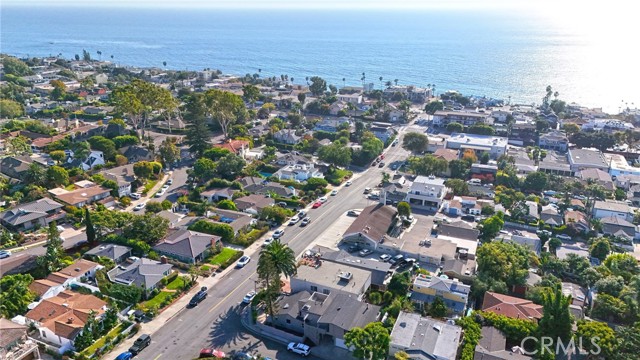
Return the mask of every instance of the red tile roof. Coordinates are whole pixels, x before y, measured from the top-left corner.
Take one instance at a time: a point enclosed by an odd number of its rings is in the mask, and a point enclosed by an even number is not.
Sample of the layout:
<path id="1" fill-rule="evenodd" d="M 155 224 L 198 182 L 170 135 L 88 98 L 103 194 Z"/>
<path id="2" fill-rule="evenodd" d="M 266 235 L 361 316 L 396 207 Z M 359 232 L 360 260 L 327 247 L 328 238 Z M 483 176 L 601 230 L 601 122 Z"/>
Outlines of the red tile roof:
<path id="1" fill-rule="evenodd" d="M 482 310 L 517 319 L 538 319 L 542 318 L 543 306 L 535 304 L 532 301 L 492 292 L 486 292 L 484 296 Z"/>
<path id="2" fill-rule="evenodd" d="M 243 147 L 247 149 L 248 149 L 250 144 L 249 141 L 245 140 L 230 140 L 224 143 L 214 145 L 214 147 L 227 149 L 228 150 L 235 154 L 239 154 L 238 153 Z"/>

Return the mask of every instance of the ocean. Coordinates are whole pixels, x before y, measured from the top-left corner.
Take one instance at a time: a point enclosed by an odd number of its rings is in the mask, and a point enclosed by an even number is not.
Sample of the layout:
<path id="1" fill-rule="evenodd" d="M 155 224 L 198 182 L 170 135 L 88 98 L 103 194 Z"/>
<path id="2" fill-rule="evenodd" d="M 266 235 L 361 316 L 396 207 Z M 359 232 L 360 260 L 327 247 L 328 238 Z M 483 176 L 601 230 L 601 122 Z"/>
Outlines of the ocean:
<path id="1" fill-rule="evenodd" d="M 607 29 L 593 30 L 591 26 L 577 26 L 524 13 L 464 11 L 384 11 L 272 10 L 266 11 L 222 10 L 114 9 L 15 7 L 4 6 L 0 16 L 1 27 L 0 52 L 19 56 L 44 56 L 61 54 L 69 59 L 87 49 L 94 58 L 111 59 L 121 65 L 166 67 L 170 69 L 200 70 L 210 68 L 233 74 L 260 73 L 262 77 L 286 74 L 297 83 L 304 83 L 306 77 L 320 76 L 336 86 L 361 85 L 362 72 L 378 88 L 387 81 L 423 86 L 434 83 L 438 93 L 454 89 L 464 94 L 509 99 L 514 103 L 540 103 L 548 84 L 558 91 L 561 99 L 616 112 L 623 106 L 636 107 L 640 102 L 640 93 L 637 89 L 640 77 L 635 54 L 623 51 L 619 34 L 606 34 Z"/>

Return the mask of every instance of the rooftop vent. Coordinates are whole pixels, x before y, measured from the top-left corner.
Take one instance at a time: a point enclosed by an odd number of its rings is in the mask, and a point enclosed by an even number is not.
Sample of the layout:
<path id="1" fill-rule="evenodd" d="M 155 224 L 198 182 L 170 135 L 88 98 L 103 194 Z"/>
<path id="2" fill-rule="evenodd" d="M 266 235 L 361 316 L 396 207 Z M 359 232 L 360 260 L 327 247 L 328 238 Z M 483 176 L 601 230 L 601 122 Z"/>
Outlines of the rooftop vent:
<path id="1" fill-rule="evenodd" d="M 339 275 L 339 277 L 340 279 L 348 282 L 349 281 L 353 278 L 353 274 L 350 272 L 341 272 Z"/>

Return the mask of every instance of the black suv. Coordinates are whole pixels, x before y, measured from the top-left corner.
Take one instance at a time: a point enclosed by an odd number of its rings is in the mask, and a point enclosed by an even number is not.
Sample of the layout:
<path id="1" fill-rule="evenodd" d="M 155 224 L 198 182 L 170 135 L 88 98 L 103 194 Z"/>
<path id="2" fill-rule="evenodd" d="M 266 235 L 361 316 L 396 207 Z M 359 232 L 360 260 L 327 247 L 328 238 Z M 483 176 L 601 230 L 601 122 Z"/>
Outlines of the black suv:
<path id="1" fill-rule="evenodd" d="M 192 299 L 190 300 L 189 305 L 190 307 L 194 307 L 196 306 L 207 297 L 207 289 L 206 287 L 202 287 L 200 291 L 194 295 Z"/>
<path id="2" fill-rule="evenodd" d="M 142 334 L 139 338 L 135 340 L 134 344 L 129 348 L 129 352 L 135 355 L 139 354 L 143 349 L 150 345 L 151 339 L 150 335 L 146 334 Z"/>

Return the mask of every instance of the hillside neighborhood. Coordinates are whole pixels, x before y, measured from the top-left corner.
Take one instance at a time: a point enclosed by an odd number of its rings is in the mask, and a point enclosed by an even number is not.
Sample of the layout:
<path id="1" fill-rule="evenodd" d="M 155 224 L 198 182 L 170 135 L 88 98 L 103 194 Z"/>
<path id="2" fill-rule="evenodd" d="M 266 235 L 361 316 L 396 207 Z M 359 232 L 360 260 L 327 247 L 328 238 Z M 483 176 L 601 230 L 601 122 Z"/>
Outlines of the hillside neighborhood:
<path id="1" fill-rule="evenodd" d="M 182 71 L 124 66 L 83 53 L 74 59 L 1 57 L 0 75 L 0 359 L 294 359 L 304 356 L 319 359 L 417 360 L 637 359 L 640 348 L 640 135 L 640 111 L 624 106 L 617 115 L 567 102 L 550 86 L 541 90 L 541 104 L 527 104 L 437 90 L 436 84 L 419 87 L 362 74 L 362 86 L 336 86 L 317 76 L 300 79 L 259 73 L 233 77 L 216 70 Z"/>

